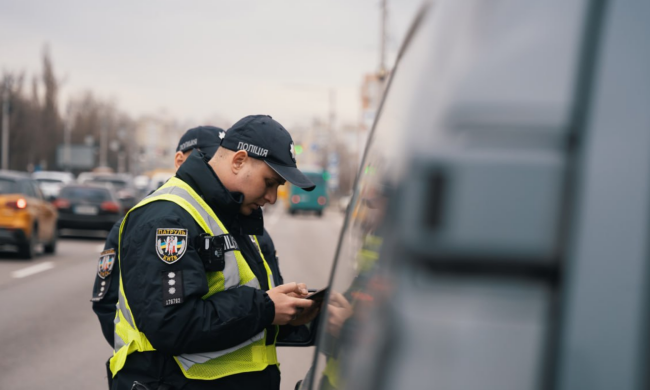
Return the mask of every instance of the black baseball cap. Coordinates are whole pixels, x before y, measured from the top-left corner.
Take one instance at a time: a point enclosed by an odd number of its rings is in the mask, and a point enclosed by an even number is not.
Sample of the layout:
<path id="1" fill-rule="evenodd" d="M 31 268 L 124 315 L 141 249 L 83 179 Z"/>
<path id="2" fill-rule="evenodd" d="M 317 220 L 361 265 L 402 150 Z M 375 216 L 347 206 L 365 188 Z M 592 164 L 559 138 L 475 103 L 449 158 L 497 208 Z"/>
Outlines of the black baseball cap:
<path id="1" fill-rule="evenodd" d="M 294 143 L 288 131 L 279 123 L 267 115 L 252 115 L 243 118 L 233 125 L 226 133 L 221 142 L 221 146 L 233 151 L 246 150 L 251 157 L 262 160 L 285 180 L 307 191 L 312 191 L 315 187 L 314 183 L 299 170 L 296 164 Z"/>
<path id="2" fill-rule="evenodd" d="M 186 152 L 194 149 L 198 149 L 205 154 L 208 158 L 212 158 L 218 148 L 225 133 L 223 129 L 213 126 L 199 126 L 186 131 L 180 139 L 176 151 Z"/>

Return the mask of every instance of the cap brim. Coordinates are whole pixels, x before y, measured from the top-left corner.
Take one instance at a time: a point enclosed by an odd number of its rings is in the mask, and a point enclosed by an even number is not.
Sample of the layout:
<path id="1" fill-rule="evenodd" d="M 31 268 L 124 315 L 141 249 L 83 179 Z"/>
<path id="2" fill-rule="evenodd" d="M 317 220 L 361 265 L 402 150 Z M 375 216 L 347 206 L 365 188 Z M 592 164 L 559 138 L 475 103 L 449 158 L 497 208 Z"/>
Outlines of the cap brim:
<path id="1" fill-rule="evenodd" d="M 217 146 L 207 147 L 201 147 L 200 149 L 202 153 L 203 153 L 210 159 L 214 156 L 219 147 L 219 145 L 215 145 Z"/>
<path id="2" fill-rule="evenodd" d="M 272 163 L 266 160 L 264 160 L 270 167 L 284 179 L 292 184 L 297 186 L 301 188 L 306 191 L 311 191 L 315 188 L 315 184 L 301 172 L 298 168 L 286 166 L 281 165 Z"/>

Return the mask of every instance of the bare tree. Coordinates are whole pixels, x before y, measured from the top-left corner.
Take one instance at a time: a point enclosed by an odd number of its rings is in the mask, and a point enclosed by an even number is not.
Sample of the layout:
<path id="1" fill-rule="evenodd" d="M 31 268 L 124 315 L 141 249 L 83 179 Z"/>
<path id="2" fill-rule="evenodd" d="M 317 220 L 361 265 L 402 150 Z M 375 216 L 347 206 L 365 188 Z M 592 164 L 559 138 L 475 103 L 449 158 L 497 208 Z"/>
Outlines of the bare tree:
<path id="1" fill-rule="evenodd" d="M 61 119 L 58 108 L 58 102 L 59 82 L 54 73 L 53 66 L 48 47 L 45 47 L 43 54 L 43 67 L 42 80 L 44 88 L 43 104 L 41 111 L 41 125 L 38 133 L 40 142 L 38 143 L 37 154 L 40 159 L 39 164 L 42 168 L 51 168 L 56 166 L 56 147 L 63 142 L 63 128 Z"/>

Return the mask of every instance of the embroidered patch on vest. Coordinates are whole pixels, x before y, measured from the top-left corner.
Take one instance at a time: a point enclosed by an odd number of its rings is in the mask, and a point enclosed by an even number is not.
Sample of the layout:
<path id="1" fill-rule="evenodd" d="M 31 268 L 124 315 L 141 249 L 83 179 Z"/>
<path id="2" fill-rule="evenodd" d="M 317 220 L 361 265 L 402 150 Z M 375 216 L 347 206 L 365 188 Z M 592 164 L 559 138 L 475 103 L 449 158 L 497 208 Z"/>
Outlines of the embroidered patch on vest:
<path id="1" fill-rule="evenodd" d="M 187 245 L 187 238 L 188 234 L 187 229 L 167 228 L 158 228 L 156 234 L 156 252 L 162 261 L 168 264 L 172 264 L 178 261 L 186 253 Z"/>
<path id="2" fill-rule="evenodd" d="M 100 255 L 98 266 L 98 276 L 103 279 L 104 279 L 111 274 L 115 261 L 115 250 L 112 248 L 103 251 Z"/>
<path id="3" fill-rule="evenodd" d="M 176 271 L 166 271 L 162 272 L 162 280 L 163 298 L 163 302 L 164 306 L 169 306 L 183 303 L 184 299 L 183 284 L 182 273 L 181 269 Z"/>

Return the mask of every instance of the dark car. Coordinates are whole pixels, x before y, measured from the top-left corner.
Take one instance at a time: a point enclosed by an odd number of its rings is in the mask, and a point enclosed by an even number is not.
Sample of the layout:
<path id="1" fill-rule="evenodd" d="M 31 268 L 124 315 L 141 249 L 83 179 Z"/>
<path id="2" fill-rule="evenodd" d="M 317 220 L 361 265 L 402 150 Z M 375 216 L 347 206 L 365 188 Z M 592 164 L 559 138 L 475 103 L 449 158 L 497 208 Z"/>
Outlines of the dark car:
<path id="1" fill-rule="evenodd" d="M 78 182 L 84 184 L 90 184 L 94 183 L 105 184 L 112 186 L 120 202 L 124 208 L 125 213 L 139 201 L 140 197 L 140 192 L 134 185 L 132 176 L 130 174 L 118 173 L 102 173 L 98 172 L 90 173 L 86 172 L 79 175 Z"/>
<path id="2" fill-rule="evenodd" d="M 0 172 L 0 246 L 13 246 L 17 248 L 20 255 L 25 258 L 30 259 L 35 256 L 38 245 L 42 244 L 45 253 L 54 253 L 56 249 L 57 237 L 57 210 L 44 198 L 37 181 L 31 178 L 27 173 L 4 170 Z"/>
<path id="3" fill-rule="evenodd" d="M 115 223 L 124 216 L 124 209 L 115 193 L 111 187 L 93 184 L 74 184 L 63 187 L 58 196 L 53 203 L 59 211 L 58 228 L 63 229 L 90 230 L 102 230 L 109 231 Z"/>
<path id="4" fill-rule="evenodd" d="M 440 0 L 423 11 L 402 48 L 372 130 L 344 225 L 321 317 L 312 368 L 298 388 L 373 390 L 403 389 L 562 390 L 628 390 L 649 388 L 650 252 L 650 46 L 645 39 L 650 35 L 650 1 L 477 1 Z"/>

